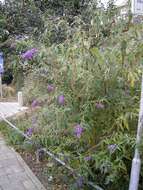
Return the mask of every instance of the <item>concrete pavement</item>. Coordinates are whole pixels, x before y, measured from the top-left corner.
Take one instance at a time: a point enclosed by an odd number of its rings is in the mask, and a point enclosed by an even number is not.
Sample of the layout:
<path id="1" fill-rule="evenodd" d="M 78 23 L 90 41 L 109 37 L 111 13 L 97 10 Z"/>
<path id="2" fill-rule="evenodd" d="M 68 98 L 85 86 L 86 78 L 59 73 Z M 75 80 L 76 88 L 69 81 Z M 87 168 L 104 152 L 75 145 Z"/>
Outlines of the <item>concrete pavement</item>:
<path id="1" fill-rule="evenodd" d="M 44 187 L 30 169 L 23 160 L 19 154 L 14 151 L 15 150 L 7 146 L 2 136 L 0 134 L 0 190 L 46 190 Z"/>

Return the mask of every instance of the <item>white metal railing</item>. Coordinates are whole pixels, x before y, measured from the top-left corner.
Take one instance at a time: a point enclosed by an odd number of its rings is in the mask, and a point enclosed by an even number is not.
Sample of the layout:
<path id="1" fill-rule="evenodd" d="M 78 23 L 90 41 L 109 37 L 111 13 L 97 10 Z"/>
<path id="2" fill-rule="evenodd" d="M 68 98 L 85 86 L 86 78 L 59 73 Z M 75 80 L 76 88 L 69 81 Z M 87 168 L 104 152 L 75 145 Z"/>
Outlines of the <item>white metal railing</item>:
<path id="1" fill-rule="evenodd" d="M 141 142 L 141 140 L 143 133 L 143 75 L 142 77 L 141 88 L 141 92 L 140 107 L 138 123 L 138 126 L 136 138 L 136 146 L 133 160 L 132 161 L 131 174 L 130 179 L 129 190 L 138 190 L 139 182 L 140 173 L 141 165 L 141 161 L 139 149 L 139 146 Z"/>

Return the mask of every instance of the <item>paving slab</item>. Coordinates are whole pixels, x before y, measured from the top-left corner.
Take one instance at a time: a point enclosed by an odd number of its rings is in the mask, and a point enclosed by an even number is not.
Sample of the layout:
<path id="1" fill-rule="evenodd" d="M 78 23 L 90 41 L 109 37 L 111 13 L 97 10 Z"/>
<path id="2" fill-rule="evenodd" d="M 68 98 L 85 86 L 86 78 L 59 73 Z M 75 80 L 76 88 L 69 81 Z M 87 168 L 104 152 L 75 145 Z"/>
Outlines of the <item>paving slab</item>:
<path id="1" fill-rule="evenodd" d="M 0 102 L 0 114 L 6 118 L 11 117 L 21 112 L 27 110 L 25 109 L 29 109 L 26 107 L 22 107 L 18 104 L 20 103 L 14 102 Z M 0 118 L 1 121 L 3 119 L 1 118 Z"/>
<path id="2" fill-rule="evenodd" d="M 46 190 L 39 180 L 38 179 L 24 161 L 18 153 L 12 148 L 6 145 L 6 144 L 2 136 L 0 134 L 0 190 Z"/>

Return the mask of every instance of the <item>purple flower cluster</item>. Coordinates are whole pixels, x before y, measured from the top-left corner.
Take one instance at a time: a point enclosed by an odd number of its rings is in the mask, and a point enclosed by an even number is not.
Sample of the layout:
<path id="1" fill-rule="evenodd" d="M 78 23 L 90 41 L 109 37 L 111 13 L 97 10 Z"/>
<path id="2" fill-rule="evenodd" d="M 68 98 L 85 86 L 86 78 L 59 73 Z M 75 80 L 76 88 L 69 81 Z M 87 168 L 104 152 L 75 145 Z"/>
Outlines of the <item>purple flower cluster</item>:
<path id="1" fill-rule="evenodd" d="M 58 104 L 60 105 L 64 105 L 65 103 L 65 99 L 64 95 L 59 95 L 57 99 Z"/>
<path id="2" fill-rule="evenodd" d="M 96 105 L 95 105 L 97 109 L 104 109 L 105 108 L 104 104 L 100 103 L 96 103 Z"/>
<path id="3" fill-rule="evenodd" d="M 91 156 L 87 156 L 83 159 L 86 161 L 89 161 L 93 158 Z"/>
<path id="4" fill-rule="evenodd" d="M 39 106 L 39 102 L 37 100 L 33 100 L 33 101 L 31 105 L 33 109 L 34 108 L 38 106 Z"/>
<path id="5" fill-rule="evenodd" d="M 33 132 L 33 128 L 28 128 L 25 134 L 30 137 L 32 136 Z"/>
<path id="6" fill-rule="evenodd" d="M 38 50 L 36 48 L 32 48 L 34 49 L 29 50 L 28 49 L 25 53 L 21 54 L 21 57 L 25 60 L 31 60 L 37 52 Z"/>
<path id="7" fill-rule="evenodd" d="M 74 132 L 77 138 L 80 138 L 84 130 L 81 126 L 82 125 L 78 124 L 74 127 Z"/>
<path id="8" fill-rule="evenodd" d="M 84 179 L 81 175 L 77 180 L 76 182 L 76 186 L 79 188 L 82 188 L 84 184 Z"/>
<path id="9" fill-rule="evenodd" d="M 53 85 L 49 85 L 48 84 L 47 89 L 49 93 L 53 91 L 54 91 L 54 86 Z"/>

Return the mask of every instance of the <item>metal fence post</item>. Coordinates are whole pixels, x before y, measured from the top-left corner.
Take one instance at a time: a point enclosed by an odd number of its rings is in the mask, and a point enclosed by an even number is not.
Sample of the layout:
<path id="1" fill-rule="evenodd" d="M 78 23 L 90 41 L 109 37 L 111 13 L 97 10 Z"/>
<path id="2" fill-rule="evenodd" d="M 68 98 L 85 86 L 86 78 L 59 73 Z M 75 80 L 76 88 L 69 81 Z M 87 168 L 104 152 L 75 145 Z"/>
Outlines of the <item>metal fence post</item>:
<path id="1" fill-rule="evenodd" d="M 23 105 L 23 95 L 21 91 L 19 91 L 18 94 L 18 102 L 20 107 L 24 106 Z"/>
<path id="2" fill-rule="evenodd" d="M 130 178 L 129 190 L 138 190 L 139 180 L 140 174 L 141 162 L 139 150 L 139 145 L 140 145 L 143 132 L 143 75 L 142 77 L 141 88 L 141 92 L 140 107 L 138 123 L 138 126 L 136 140 L 136 144 L 134 157 L 132 161 L 131 173 Z"/>

